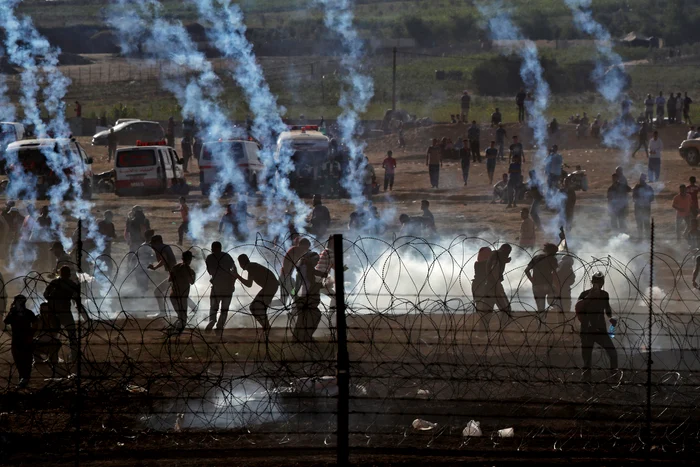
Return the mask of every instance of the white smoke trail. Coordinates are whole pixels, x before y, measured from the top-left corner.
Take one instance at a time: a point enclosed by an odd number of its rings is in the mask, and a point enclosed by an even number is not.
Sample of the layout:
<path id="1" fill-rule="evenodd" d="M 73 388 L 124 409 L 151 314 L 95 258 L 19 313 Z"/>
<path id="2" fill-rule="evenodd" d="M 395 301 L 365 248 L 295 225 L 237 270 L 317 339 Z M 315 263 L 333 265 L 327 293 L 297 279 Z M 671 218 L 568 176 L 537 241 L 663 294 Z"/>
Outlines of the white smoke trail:
<path id="1" fill-rule="evenodd" d="M 284 211 L 287 206 L 292 205 L 295 213 L 294 222 L 297 231 L 304 231 L 308 207 L 289 186 L 289 174 L 294 170 L 291 148 L 281 147 L 279 154 L 275 155 L 276 147 L 276 136 L 287 129 L 281 117 L 286 110 L 279 106 L 264 77 L 263 70 L 257 60 L 252 45 L 245 36 L 247 28 L 244 23 L 243 13 L 238 5 L 232 4 L 230 0 L 210 0 L 193 0 L 202 19 L 208 24 L 207 33 L 211 41 L 225 57 L 237 61 L 231 75 L 241 88 L 247 99 L 251 110 L 254 114 L 252 133 L 263 145 L 259 155 L 265 168 L 258 186 L 263 194 L 269 220 L 268 233 L 270 238 L 286 234 L 287 224 L 278 221 L 283 218 Z"/>
<path id="2" fill-rule="evenodd" d="M 607 29 L 594 19 L 591 10 L 592 0 L 564 0 L 572 13 L 576 27 L 593 38 L 600 58 L 596 61 L 594 70 L 591 77 L 601 95 L 612 106 L 618 106 L 626 97 L 624 92 L 627 81 L 627 75 L 624 70 L 622 57 L 613 50 L 613 39 Z M 625 114 L 619 118 L 614 119 L 608 131 L 603 134 L 603 142 L 608 146 L 623 149 L 625 157 L 629 156 L 631 145 L 630 137 L 635 130 L 634 124 L 627 123 Z"/>
<path id="3" fill-rule="evenodd" d="M 123 53 L 128 55 L 140 49 L 151 59 L 168 60 L 180 73 L 184 72 L 185 78 L 169 77 L 164 73 L 163 86 L 173 93 L 181 107 L 183 117 L 194 116 L 198 119 L 199 137 L 208 141 L 227 140 L 244 137 L 243 130 L 234 126 L 219 104 L 222 90 L 221 84 L 210 63 L 189 36 L 181 23 L 162 19 L 162 5 L 154 0 L 141 0 L 134 2 L 119 0 L 108 11 L 107 23 L 117 32 Z M 228 188 L 232 187 L 240 197 L 245 196 L 247 183 L 240 169 L 227 150 L 227 145 L 211 145 L 211 158 L 216 170 L 216 180 L 209 192 L 210 205 L 206 208 L 194 207 L 190 213 L 189 229 L 193 238 L 202 238 L 207 223 L 216 221 L 221 217 L 222 211 L 220 200 Z"/>
<path id="4" fill-rule="evenodd" d="M 318 4 L 322 5 L 324 10 L 324 23 L 328 29 L 338 35 L 344 50 L 341 55 L 341 64 L 344 69 L 344 87 L 342 88 L 339 102 L 342 112 L 338 119 L 338 123 L 342 141 L 346 146 L 349 152 L 349 166 L 343 183 L 350 195 L 353 205 L 361 209 L 367 200 L 363 192 L 363 180 L 367 164 L 364 154 L 365 144 L 357 137 L 360 130 L 360 117 L 367 109 L 374 92 L 373 79 L 362 71 L 362 66 L 364 55 L 362 42 L 353 24 L 354 16 L 352 9 L 353 4 L 352 0 L 313 0 Z"/>
<path id="5" fill-rule="evenodd" d="M 541 168 L 547 149 L 547 121 L 545 115 L 548 106 L 550 95 L 550 88 L 544 77 L 544 71 L 540 61 L 537 46 L 532 40 L 526 39 L 520 30 L 512 21 L 508 12 L 501 1 L 497 0 L 489 3 L 476 3 L 479 12 L 486 22 L 486 26 L 492 39 L 498 41 L 511 41 L 510 52 L 516 52 L 522 59 L 520 74 L 527 90 L 533 93 L 534 100 L 531 106 L 527 109 L 529 114 L 528 123 L 533 132 L 535 143 L 537 147 L 535 166 Z"/>
<path id="6" fill-rule="evenodd" d="M 15 0 L 1 0 L 0 5 L 0 26 L 5 32 L 5 45 L 9 61 L 22 68 L 21 79 L 21 96 L 20 100 L 25 116 L 24 121 L 32 125 L 37 136 L 43 139 L 50 136 L 64 140 L 61 144 L 68 146 L 69 126 L 65 118 L 65 107 L 64 98 L 70 82 L 58 69 L 58 58 L 60 51 L 39 34 L 28 17 L 18 18 L 15 14 L 15 9 L 19 2 Z M 48 190 L 51 207 L 52 228 L 58 236 L 66 249 L 71 248 L 72 242 L 63 232 L 64 219 L 63 215 L 64 201 L 69 194 L 75 199 L 68 206 L 72 217 L 85 219 L 88 235 L 96 243 L 96 256 L 100 255 L 104 247 L 104 240 L 97 230 L 96 224 L 90 215 L 91 203 L 83 200 L 83 183 L 85 172 L 81 154 L 77 154 L 70 147 L 63 148 L 46 145 L 40 148 L 46 159 L 48 167 L 60 181 Z M 35 186 L 27 186 L 33 181 L 25 176 L 12 179 L 19 187 L 10 189 L 10 193 L 21 193 L 28 194 L 31 202 L 36 198 Z M 42 101 L 48 114 L 49 124 L 43 122 L 38 101 L 40 90 L 42 97 Z"/>

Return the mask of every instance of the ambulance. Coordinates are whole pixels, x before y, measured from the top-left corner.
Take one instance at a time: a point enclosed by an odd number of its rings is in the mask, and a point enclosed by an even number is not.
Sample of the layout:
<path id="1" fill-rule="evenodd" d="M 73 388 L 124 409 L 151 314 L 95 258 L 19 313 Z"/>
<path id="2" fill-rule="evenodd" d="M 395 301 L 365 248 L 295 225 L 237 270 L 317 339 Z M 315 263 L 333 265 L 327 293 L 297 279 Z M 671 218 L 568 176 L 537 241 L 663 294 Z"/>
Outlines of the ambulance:
<path id="1" fill-rule="evenodd" d="M 339 161 L 332 158 L 330 151 L 330 139 L 320 131 L 318 126 L 305 125 L 307 126 L 291 126 L 288 130 L 280 134 L 277 142 L 276 161 L 284 154 L 292 159 L 295 169 L 290 175 L 290 187 L 296 191 L 301 196 L 314 194 L 323 192 L 323 186 L 329 183 L 339 186 L 340 169 L 332 169 L 332 162 L 339 166 Z"/>
<path id="2" fill-rule="evenodd" d="M 208 195 L 212 186 L 217 182 L 217 178 L 227 165 L 222 161 L 217 161 L 217 158 L 225 157 L 233 161 L 242 172 L 248 186 L 246 191 L 256 192 L 259 178 L 263 170 L 263 166 L 259 158 L 260 144 L 252 139 L 219 140 L 204 143 L 198 158 L 200 173 L 200 188 L 203 195 Z M 237 192 L 232 187 L 227 186 L 224 191 Z"/>
<path id="3" fill-rule="evenodd" d="M 137 196 L 151 194 L 180 193 L 187 187 L 181 160 L 174 149 L 166 145 L 166 141 L 150 142 L 137 141 L 136 146 L 117 148 L 115 159 L 115 191 L 118 196 Z"/>

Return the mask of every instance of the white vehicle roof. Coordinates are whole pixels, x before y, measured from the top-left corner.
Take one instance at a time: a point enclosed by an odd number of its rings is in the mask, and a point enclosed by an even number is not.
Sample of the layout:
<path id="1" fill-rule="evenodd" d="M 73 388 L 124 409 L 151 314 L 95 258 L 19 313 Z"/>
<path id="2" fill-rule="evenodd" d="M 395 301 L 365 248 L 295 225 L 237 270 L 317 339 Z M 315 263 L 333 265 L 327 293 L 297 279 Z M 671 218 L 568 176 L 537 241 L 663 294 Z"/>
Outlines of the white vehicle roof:
<path id="1" fill-rule="evenodd" d="M 120 118 L 122 119 L 118 119 L 115 123 L 115 125 L 118 125 L 123 123 L 136 121 L 140 121 L 140 119 L 136 118 Z"/>
<path id="2" fill-rule="evenodd" d="M 73 139 L 67 138 L 42 138 L 40 139 L 31 139 L 14 142 L 8 145 L 7 151 L 8 150 L 18 149 L 26 147 L 53 147 L 56 143 L 66 145 L 75 142 Z"/>
<path id="3" fill-rule="evenodd" d="M 156 125 L 160 125 L 158 122 L 141 120 L 135 119 L 137 120 L 130 120 L 122 121 L 117 124 L 113 127 L 116 130 L 123 128 L 131 124 L 136 123 L 146 123 Z"/>
<path id="4" fill-rule="evenodd" d="M 292 130 L 283 132 L 279 135 L 278 144 L 279 144 L 286 140 L 292 140 L 294 141 L 319 143 L 323 142 L 328 143 L 330 139 L 319 131 L 311 130 L 306 131 L 298 130 Z"/>
<path id="5" fill-rule="evenodd" d="M 117 152 L 129 150 L 140 149 L 151 149 L 166 148 L 175 149 L 170 146 L 164 145 L 155 144 L 153 145 L 142 145 L 126 146 L 118 147 Z"/>

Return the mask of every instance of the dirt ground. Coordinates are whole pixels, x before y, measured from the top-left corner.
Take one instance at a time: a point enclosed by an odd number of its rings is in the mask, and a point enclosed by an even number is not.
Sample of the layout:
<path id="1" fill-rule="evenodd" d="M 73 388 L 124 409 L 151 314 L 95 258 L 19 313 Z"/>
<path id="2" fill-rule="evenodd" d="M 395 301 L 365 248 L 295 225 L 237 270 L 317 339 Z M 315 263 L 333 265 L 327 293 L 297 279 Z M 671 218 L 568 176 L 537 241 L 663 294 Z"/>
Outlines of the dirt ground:
<path id="1" fill-rule="evenodd" d="M 398 232 L 398 217 L 400 213 L 419 214 L 420 199 L 430 200 L 439 233 L 444 239 L 463 234 L 476 235 L 494 240 L 516 242 L 520 221 L 519 210 L 491 203 L 492 189 L 487 179 L 485 164 L 472 165 L 468 187 L 463 186 L 458 160 L 444 161 L 439 189 L 430 189 L 425 161 L 425 150 L 431 138 L 449 137 L 455 140 L 465 135 L 467 128 L 456 125 L 441 125 L 406 132 L 408 145 L 405 151 L 398 150 L 394 135 L 369 140 L 366 152 L 380 179 L 382 175 L 381 163 L 387 150 L 393 150 L 398 162 L 394 192 L 375 195 L 373 201 L 380 211 L 391 211 L 393 216 L 387 235 Z M 113 430 L 109 419 L 97 418 L 85 420 L 85 429 L 94 430 L 82 446 L 83 465 L 107 466 L 120 465 L 215 465 L 233 460 L 239 465 L 333 465 L 333 450 L 298 448 L 303 442 L 287 447 L 280 440 L 263 439 L 241 431 L 188 434 L 139 432 L 121 428 Z M 457 432 L 443 436 L 451 441 L 443 445 L 441 436 L 417 439 L 413 436 L 404 444 L 400 433 L 392 433 L 388 439 L 395 440 L 396 450 L 373 450 L 360 432 L 354 440 L 354 465 L 414 465 L 418 458 L 421 464 L 449 465 L 463 464 L 466 458 L 476 465 L 507 465 L 527 460 L 540 463 L 571 463 L 571 458 L 598 465 L 620 465 L 621 461 L 606 458 L 605 451 L 590 451 L 585 443 L 564 457 L 542 454 L 551 448 L 548 437 L 539 448 L 513 458 L 506 454 L 521 451 L 519 444 L 488 440 L 468 447 L 463 458 L 454 457 L 458 453 L 450 443 L 460 436 Z M 572 238 L 601 239 L 601 245 L 609 235 L 606 206 L 606 190 L 616 166 L 623 167 L 630 183 L 634 183 L 647 163 L 644 154 L 630 160 L 617 151 L 600 147 L 592 140 L 578 141 L 569 137 L 570 128 L 561 139 L 560 150 L 568 167 L 580 165 L 588 172 L 590 189 L 586 193 L 579 192 Z M 653 212 L 657 227 L 657 250 L 680 259 L 689 251 L 684 244 L 676 243 L 674 215 L 670 205 L 679 185 L 697 172 L 697 168 L 688 166 L 676 149 L 687 130 L 679 126 L 662 129 L 661 136 L 665 144 L 660 182 L 654 185 L 657 197 Z M 30 462 L 35 465 L 59 465 L 73 462 L 72 454 L 73 436 L 70 431 L 55 433 L 47 427 L 29 438 L 10 433 L 0 433 L 0 452 L 10 453 L 8 460 L 14 463 Z M 123 231 L 125 217 L 134 204 L 143 206 L 153 226 L 169 242 L 175 242 L 180 215 L 171 211 L 177 207 L 177 197 L 119 198 L 110 193 L 96 196 L 93 214 L 98 218 L 107 208 L 114 212 L 117 232 Z M 228 330 L 220 349 L 234 364 L 239 351 L 247 359 L 258 362 L 264 358 L 252 345 L 252 335 L 245 330 Z M 137 331 L 132 341 L 145 343 L 144 351 L 128 349 L 155 364 L 154 375 L 168 374 L 159 357 L 166 351 L 156 328 L 149 328 L 149 332 Z M 332 215 L 332 232 L 345 232 L 352 206 L 345 200 L 328 199 L 326 203 Z M 94 172 L 108 170 L 105 148 L 90 147 L 89 138 L 79 138 L 82 145 L 95 160 Z M 180 370 L 189 368 L 186 359 L 203 355 L 194 338 L 178 356 L 176 366 Z M 188 179 L 194 190 L 190 196 L 190 204 L 207 202 L 197 190 L 198 178 L 196 162 Z M 60 392 L 45 394 L 51 407 L 69 407 L 72 399 Z M 123 344 L 99 345 L 101 333 L 94 338 L 95 348 L 112 356 L 120 354 Z M 381 354 L 390 360 L 403 361 L 406 344 L 402 342 L 391 352 Z M 47 454 L 29 453 L 31 443 L 41 443 Z M 628 222 L 631 241 L 637 241 L 634 220 L 630 215 Z M 12 407 L 17 401 L 6 395 L 0 397 L 2 407 Z M 482 151 L 493 131 L 482 126 Z M 251 200 L 251 211 L 259 214 L 257 222 L 268 221 Z M 640 453 L 639 446 L 630 441 L 624 452 Z M 516 125 L 508 125 L 509 136 L 526 130 Z M 308 446 L 323 446 L 325 439 L 308 439 Z M 425 457 L 426 446 L 434 447 L 433 457 Z M 117 255 L 127 249 L 122 243 L 113 249 Z M 467 336 L 458 345 L 474 344 L 473 339 Z M 326 349 L 328 364 L 332 363 L 333 349 Z M 413 358 L 420 360 L 421 349 L 418 343 Z M 356 359 L 362 360 L 364 353 L 355 348 Z M 503 173 L 506 167 L 500 163 L 495 174 Z M 113 403 L 118 407 L 119 393 L 115 391 Z M 403 409 L 413 408 L 415 402 L 409 401 Z M 5 349 L 8 342 L 6 335 L 0 343 Z M 491 407 L 481 408 L 487 418 Z M 533 165 L 529 156 L 524 171 Z M 418 336 L 430 342 L 430 334 Z M 592 439 L 590 443 L 605 443 L 599 439 Z M 572 411 L 566 420 L 576 419 Z M 568 338 L 559 346 L 566 349 Z M 23 401 L 28 407 L 37 402 Z M 449 450 L 441 453 L 440 446 Z"/>

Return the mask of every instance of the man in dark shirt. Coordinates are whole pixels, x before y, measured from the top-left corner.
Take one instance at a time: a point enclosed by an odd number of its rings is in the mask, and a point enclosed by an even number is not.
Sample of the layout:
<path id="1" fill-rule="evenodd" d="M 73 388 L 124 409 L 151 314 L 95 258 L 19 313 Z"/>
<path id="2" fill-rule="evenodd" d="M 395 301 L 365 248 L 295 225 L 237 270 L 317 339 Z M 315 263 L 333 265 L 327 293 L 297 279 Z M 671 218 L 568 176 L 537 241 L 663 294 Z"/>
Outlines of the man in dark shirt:
<path id="1" fill-rule="evenodd" d="M 510 146 L 509 162 L 516 156 L 520 157 L 521 163 L 525 163 L 525 156 L 522 143 L 520 143 L 517 134 L 512 139 L 513 143 Z"/>
<path id="2" fill-rule="evenodd" d="M 175 326 L 176 332 L 181 333 L 184 331 L 187 321 L 187 314 L 190 286 L 194 285 L 196 277 L 194 270 L 190 267 L 193 257 L 192 251 L 184 251 L 182 254 L 182 261 L 174 266 L 170 269 L 169 280 L 171 284 L 170 293 L 170 300 L 177 316 L 177 321 Z"/>
<path id="3" fill-rule="evenodd" d="M 508 190 L 508 203 L 507 208 L 513 207 L 517 207 L 518 190 L 520 185 L 522 182 L 522 169 L 521 158 L 518 156 L 512 156 L 508 171 L 509 175 L 509 178 L 507 190 Z"/>
<path id="4" fill-rule="evenodd" d="M 265 340 L 267 342 L 269 335 L 270 326 L 267 313 L 270 304 L 279 287 L 279 282 L 272 271 L 265 267 L 255 262 L 251 262 L 247 255 L 243 254 L 238 257 L 238 261 L 242 269 L 248 272 L 248 279 L 244 279 L 239 274 L 238 278 L 243 285 L 248 288 L 252 287 L 253 283 L 262 288 L 253 300 L 250 306 L 250 311 L 252 315 L 261 326 L 264 334 Z"/>
<path id="5" fill-rule="evenodd" d="M 291 297 L 293 302 L 294 298 L 292 292 L 294 288 L 294 274 L 296 270 L 296 263 L 311 249 L 311 242 L 306 238 L 301 238 L 297 243 L 288 249 L 282 261 L 282 264 L 280 272 L 281 290 L 280 289 L 282 305 L 287 306 Z"/>
<path id="6" fill-rule="evenodd" d="M 550 306 L 554 299 L 554 291 L 558 290 L 557 277 L 556 273 L 558 266 L 558 262 L 555 256 L 558 250 L 557 246 L 551 243 L 546 243 L 543 248 L 543 253 L 534 256 L 525 270 L 525 274 L 532 284 L 533 295 L 535 300 L 537 313 L 545 313 L 547 306 L 547 299 L 549 299 Z"/>
<path id="7" fill-rule="evenodd" d="M 638 133 L 638 144 L 634 151 L 633 150 L 632 157 L 634 158 L 637 152 L 643 147 L 648 158 L 649 154 L 648 139 L 648 127 L 646 122 L 641 122 L 640 129 Z"/>
<path id="8" fill-rule="evenodd" d="M 580 329 L 581 347 L 583 362 L 583 381 L 591 381 L 592 348 L 596 343 L 605 349 L 609 357 L 611 373 L 617 369 L 618 361 L 615 347 L 608 333 L 608 324 L 605 319 L 605 315 L 612 320 L 612 311 L 609 300 L 609 294 L 602 289 L 605 281 L 603 273 L 597 272 L 592 276 L 592 287 L 580 294 L 576 308 L 576 313 L 581 325 Z"/>
<path id="9" fill-rule="evenodd" d="M 496 145 L 496 141 L 491 141 L 490 146 L 485 152 L 486 160 L 487 171 L 487 175 L 489 179 L 489 184 L 493 184 L 493 179 L 497 161 L 498 151 L 495 146 Z"/>
<path id="10" fill-rule="evenodd" d="M 499 126 L 502 122 L 502 116 L 500 111 L 497 107 L 493 113 L 492 112 L 491 119 L 491 126 L 494 127 Z"/>
<path id="11" fill-rule="evenodd" d="M 219 242 L 212 242 L 212 253 L 207 256 L 205 260 L 207 271 L 211 277 L 210 309 L 209 322 L 206 328 L 208 332 L 216 326 L 218 332 L 223 331 L 227 318 L 230 305 L 235 288 L 235 282 L 238 274 L 233 258 L 227 253 L 222 251 L 222 244 Z M 221 312 L 217 323 L 217 313 L 221 306 Z"/>
<path id="12" fill-rule="evenodd" d="M 611 215 L 611 227 L 613 230 L 626 231 L 626 220 L 628 204 L 628 194 L 632 189 L 627 185 L 619 182 L 619 175 L 616 173 L 612 175 L 612 184 L 607 191 L 607 195 L 610 217 Z"/>
<path id="13" fill-rule="evenodd" d="M 425 220 L 424 225 L 425 229 L 431 232 L 435 232 L 436 230 L 435 224 L 434 217 L 432 213 L 429 208 L 430 204 L 428 200 L 421 200 L 421 207 L 422 215 L 421 217 Z"/>
<path id="14" fill-rule="evenodd" d="M 162 318 L 166 313 L 165 295 L 169 285 L 169 274 L 177 262 L 176 258 L 170 245 L 164 244 L 163 240 L 161 235 L 154 235 L 150 241 L 150 245 L 156 255 L 157 263 L 148 265 L 148 269 L 155 271 L 163 267 L 168 274 L 168 276 L 157 285 L 154 292 L 154 295 L 158 303 L 160 315 Z"/>
<path id="15" fill-rule="evenodd" d="M 77 308 L 79 313 L 84 315 L 85 313 L 81 302 L 79 285 L 72 280 L 72 272 L 69 266 L 63 266 L 60 270 L 60 277 L 50 282 L 44 293 L 44 297 L 48 303 L 49 309 L 56 317 L 61 327 L 65 329 L 69 340 L 71 351 L 71 361 L 75 362 L 78 354 L 78 342 L 76 336 L 76 324 L 71 311 L 71 303 L 75 302 Z"/>
<path id="16" fill-rule="evenodd" d="M 461 119 L 463 122 L 467 122 L 469 113 L 470 107 L 471 98 L 467 91 L 463 91 L 463 94 L 460 101 L 461 113 Z"/>
<path id="17" fill-rule="evenodd" d="M 654 200 L 655 196 L 654 192 L 650 185 L 647 184 L 647 178 L 646 174 L 642 173 L 638 184 L 636 184 L 632 191 L 632 196 L 634 204 L 634 211 L 639 237 L 643 238 L 650 233 L 651 204 Z"/>
<path id="18" fill-rule="evenodd" d="M 504 148 L 505 140 L 507 136 L 507 133 L 505 129 L 502 124 L 499 124 L 496 133 L 496 142 L 498 146 L 498 155 L 501 160 L 505 160 L 504 152 Z"/>
<path id="19" fill-rule="evenodd" d="M 33 359 L 33 342 L 34 328 L 38 320 L 34 313 L 26 308 L 26 297 L 18 294 L 15 298 L 8 314 L 4 320 L 4 324 L 12 327 L 11 351 L 19 376 L 19 382 L 18 387 L 23 388 L 28 385 L 31 374 Z"/>
<path id="20" fill-rule="evenodd" d="M 493 311 L 493 306 L 497 304 L 499 311 L 506 312 L 510 317 L 511 309 L 510 304 L 505 293 L 502 283 L 504 279 L 505 265 L 511 261 L 510 254 L 513 248 L 507 243 L 500 246 L 499 249 L 492 252 L 486 264 L 486 278 L 484 302 L 485 302 L 485 310 L 489 311 Z"/>
<path id="21" fill-rule="evenodd" d="M 416 217 L 412 217 L 402 213 L 399 217 L 399 221 L 401 226 L 400 233 L 401 236 L 409 236 L 418 237 L 422 236 L 427 228 L 427 221 L 423 216 Z"/>
<path id="22" fill-rule="evenodd" d="M 468 140 L 464 138 L 463 142 L 463 146 L 459 149 L 458 153 L 461 164 L 462 173 L 464 184 L 464 186 L 467 186 L 469 174 L 471 157 Z"/>
<path id="23" fill-rule="evenodd" d="M 310 225 L 309 232 L 316 237 L 324 237 L 330 225 L 331 219 L 329 211 L 327 207 L 323 205 L 321 195 L 317 194 L 313 198 L 313 208 L 309 220 Z"/>

